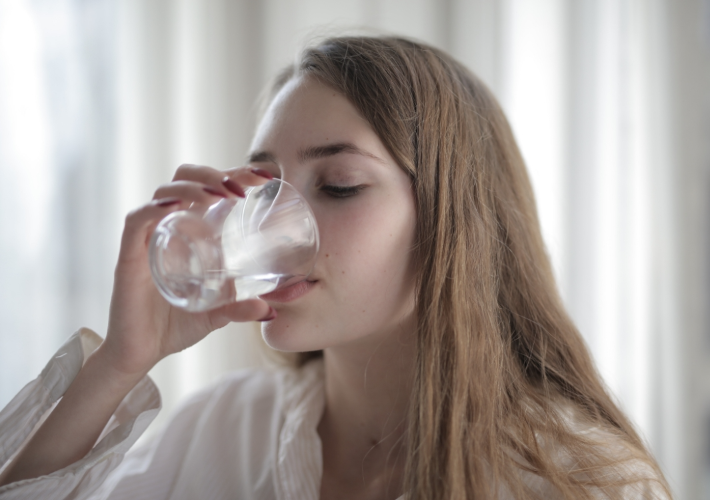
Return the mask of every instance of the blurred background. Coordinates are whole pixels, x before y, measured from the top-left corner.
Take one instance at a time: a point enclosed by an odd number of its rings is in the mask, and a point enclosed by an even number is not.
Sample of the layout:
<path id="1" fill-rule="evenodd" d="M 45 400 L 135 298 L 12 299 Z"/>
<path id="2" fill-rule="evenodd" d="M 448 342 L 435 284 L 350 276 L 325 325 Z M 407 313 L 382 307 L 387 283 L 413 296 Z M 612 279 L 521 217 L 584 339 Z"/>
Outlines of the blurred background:
<path id="1" fill-rule="evenodd" d="M 78 328 L 86 325 L 104 336 L 123 219 L 128 211 L 149 200 L 156 186 L 169 180 L 179 163 L 199 163 L 223 169 L 243 164 L 255 122 L 255 99 L 266 82 L 312 39 L 354 28 L 412 36 L 447 50 L 477 73 L 496 93 L 510 119 L 532 176 L 546 240 L 565 302 L 586 339 L 607 384 L 643 434 L 669 478 L 678 499 L 710 499 L 710 202 L 710 0 L 0 0 L 0 407 L 39 372 L 57 347 Z M 152 373 L 161 388 L 166 406 L 153 430 L 182 396 L 213 381 L 228 370 L 262 363 L 255 325 L 230 325 L 198 345 L 163 362 Z"/>

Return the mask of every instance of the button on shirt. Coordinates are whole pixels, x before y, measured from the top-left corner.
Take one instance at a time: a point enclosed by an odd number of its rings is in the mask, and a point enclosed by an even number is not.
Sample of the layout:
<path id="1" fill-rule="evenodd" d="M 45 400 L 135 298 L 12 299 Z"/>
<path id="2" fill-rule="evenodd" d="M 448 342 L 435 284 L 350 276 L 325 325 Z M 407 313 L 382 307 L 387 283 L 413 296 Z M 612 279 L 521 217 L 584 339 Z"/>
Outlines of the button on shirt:
<path id="1" fill-rule="evenodd" d="M 251 370 L 238 372 L 192 397 L 181 406 L 161 433 L 148 444 L 129 450 L 157 414 L 161 404 L 159 391 L 147 376 L 127 395 L 112 417 L 92 451 L 80 461 L 46 476 L 16 482 L 0 487 L 0 500 L 63 499 L 159 500 L 163 499 L 318 500 L 323 469 L 321 443 L 316 430 L 324 409 L 323 363 L 315 359 L 300 369 Z M 63 345 L 36 379 L 25 386 L 0 414 L 0 465 L 6 466 L 73 381 L 86 358 L 102 341 L 92 330 L 80 329 Z M 631 492 L 627 498 L 661 498 L 650 484 Z M 546 486 L 543 479 L 536 476 L 529 480 L 543 496 Z"/>

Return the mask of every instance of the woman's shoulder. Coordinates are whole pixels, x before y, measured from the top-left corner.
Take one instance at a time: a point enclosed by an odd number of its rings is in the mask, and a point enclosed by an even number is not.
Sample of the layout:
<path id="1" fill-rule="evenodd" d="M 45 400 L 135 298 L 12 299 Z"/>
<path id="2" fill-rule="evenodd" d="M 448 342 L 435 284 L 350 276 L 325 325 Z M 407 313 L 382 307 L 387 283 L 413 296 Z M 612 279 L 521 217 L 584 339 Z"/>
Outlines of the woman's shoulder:
<path id="1" fill-rule="evenodd" d="M 273 413 L 281 413 L 285 406 L 289 405 L 322 378 L 321 362 L 315 360 L 300 368 L 285 366 L 271 366 L 243 369 L 227 374 L 212 384 L 200 390 L 187 399 L 179 408 L 178 413 L 196 411 L 203 415 L 210 414 L 221 420 L 231 420 L 254 416 L 262 419 Z"/>
<path id="2" fill-rule="evenodd" d="M 556 405 L 562 420 L 572 434 L 580 438 L 597 457 L 602 459 L 601 467 L 593 474 L 600 486 L 592 486 L 591 491 L 595 498 L 654 499 L 670 499 L 664 487 L 665 481 L 651 458 L 645 450 L 637 448 L 617 429 L 591 421 L 586 417 L 581 410 L 568 402 L 560 403 Z M 586 462 L 566 445 L 552 442 L 553 454 L 560 465 L 583 480 L 588 474 L 580 464 Z M 601 486 L 607 483 L 607 487 Z"/>
<path id="3" fill-rule="evenodd" d="M 156 436 L 128 455 L 116 477 L 127 484 L 137 484 L 142 481 L 152 484 L 153 478 L 160 477 L 159 484 L 189 481 L 185 489 L 216 481 L 227 485 L 225 491 L 241 491 L 264 486 L 255 485 L 254 471 L 268 471 L 277 453 L 280 432 L 289 415 L 288 408 L 299 389 L 318 379 L 318 367 L 310 364 L 300 369 L 277 367 L 251 368 L 233 372 L 190 396 L 179 405 Z M 181 480 L 178 471 L 190 472 Z M 271 476 L 259 474 L 262 480 Z"/>

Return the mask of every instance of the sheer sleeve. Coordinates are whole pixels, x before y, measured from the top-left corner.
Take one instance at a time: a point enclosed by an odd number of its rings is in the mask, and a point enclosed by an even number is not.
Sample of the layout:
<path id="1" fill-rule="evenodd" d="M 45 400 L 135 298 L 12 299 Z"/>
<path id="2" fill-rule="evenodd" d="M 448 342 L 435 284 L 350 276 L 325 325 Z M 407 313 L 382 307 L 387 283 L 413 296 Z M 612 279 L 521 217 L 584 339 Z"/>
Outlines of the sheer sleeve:
<path id="1" fill-rule="evenodd" d="M 125 398 L 116 410 L 93 449 L 82 459 L 67 467 L 48 475 L 16 482 L 0 487 L 0 500 L 21 499 L 61 499 L 70 500 L 90 498 L 110 474 L 121 462 L 124 456 L 156 416 L 161 405 L 158 389 L 149 377 L 145 377 Z M 60 348 L 37 378 L 26 385 L 0 413 L 0 469 L 4 469 L 33 434 L 68 388 L 80 370 L 85 360 L 101 344 L 101 338 L 91 330 L 83 328 L 74 334 Z"/>

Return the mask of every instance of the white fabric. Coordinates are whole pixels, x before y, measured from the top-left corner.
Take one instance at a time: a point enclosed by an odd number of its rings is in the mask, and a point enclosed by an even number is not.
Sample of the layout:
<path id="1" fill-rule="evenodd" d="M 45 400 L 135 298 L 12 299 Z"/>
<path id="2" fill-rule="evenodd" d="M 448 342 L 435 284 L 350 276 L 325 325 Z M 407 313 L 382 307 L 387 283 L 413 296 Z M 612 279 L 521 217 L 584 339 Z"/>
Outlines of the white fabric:
<path id="1" fill-rule="evenodd" d="M 318 500 L 323 466 L 317 426 L 324 408 L 323 363 L 314 360 L 301 369 L 253 370 L 238 372 L 190 398 L 176 413 L 163 432 L 150 443 L 126 454 L 160 409 L 160 396 L 149 376 L 142 380 L 121 403 L 95 447 L 85 458 L 53 474 L 10 484 L 0 488 L 0 500 L 21 499 L 86 499 L 101 500 L 169 499 Z M 6 465 L 69 386 L 87 357 L 101 342 L 100 337 L 88 329 L 81 329 L 63 345 L 37 379 L 29 383 L 0 413 L 0 464 Z M 642 492 L 629 492 L 628 499 L 663 498 L 646 484 Z M 529 484 L 544 495 L 547 490 L 543 479 L 530 475 Z M 582 433 L 596 430 L 577 429 Z"/>

